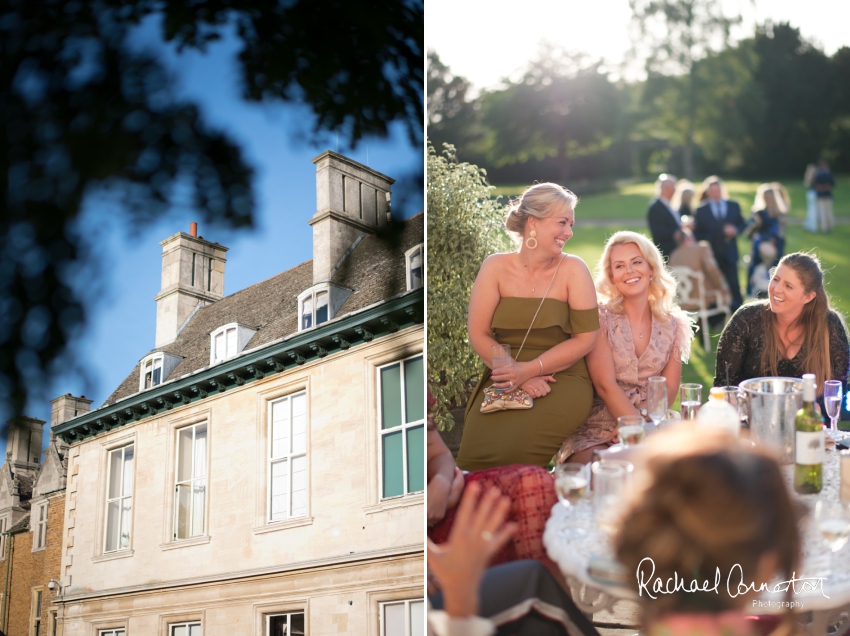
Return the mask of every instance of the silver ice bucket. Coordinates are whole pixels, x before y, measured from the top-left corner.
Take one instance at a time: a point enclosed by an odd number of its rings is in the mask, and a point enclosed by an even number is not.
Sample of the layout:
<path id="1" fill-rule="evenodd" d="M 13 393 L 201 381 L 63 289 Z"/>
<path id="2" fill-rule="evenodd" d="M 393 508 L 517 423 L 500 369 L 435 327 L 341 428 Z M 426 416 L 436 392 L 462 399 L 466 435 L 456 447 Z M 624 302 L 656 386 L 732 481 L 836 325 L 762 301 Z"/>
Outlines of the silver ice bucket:
<path id="1" fill-rule="evenodd" d="M 783 377 L 763 377 L 747 380 L 739 384 L 739 411 L 742 416 L 747 418 L 752 437 L 758 444 L 771 448 L 777 455 L 781 464 L 789 464 L 794 462 L 795 419 L 797 411 L 802 407 L 803 399 L 802 379 Z"/>

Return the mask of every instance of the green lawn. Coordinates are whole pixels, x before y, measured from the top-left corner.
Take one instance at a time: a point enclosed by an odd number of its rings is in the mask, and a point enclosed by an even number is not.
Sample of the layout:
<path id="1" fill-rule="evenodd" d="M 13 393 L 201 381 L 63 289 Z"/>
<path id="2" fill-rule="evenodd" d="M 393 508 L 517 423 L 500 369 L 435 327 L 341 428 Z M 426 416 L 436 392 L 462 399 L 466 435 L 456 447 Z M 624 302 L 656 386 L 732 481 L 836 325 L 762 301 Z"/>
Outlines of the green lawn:
<path id="1" fill-rule="evenodd" d="M 644 221 L 647 201 L 652 195 L 652 184 L 623 186 L 618 192 L 590 195 L 582 199 L 578 207 L 574 236 L 567 244 L 565 250 L 581 257 L 594 273 L 605 242 L 610 235 L 619 230 L 628 229 L 650 235 Z M 787 252 L 810 250 L 817 254 L 827 272 L 827 290 L 835 307 L 846 316 L 850 316 L 850 225 L 838 225 L 833 233 L 827 235 L 807 233 L 800 225 L 787 226 Z M 713 384 L 715 354 L 704 352 L 700 333 L 694 341 L 690 362 L 683 368 L 683 382 L 699 382 L 705 387 L 703 399 L 707 399 L 708 388 Z M 729 186 L 732 196 L 742 202 L 750 201 L 759 183 L 731 182 Z M 804 206 L 795 202 L 803 200 L 803 187 L 791 189 L 794 216 L 804 216 Z M 850 198 L 836 200 L 835 210 L 837 215 L 850 217 Z M 623 225 L 593 226 L 592 219 L 623 220 Z M 850 177 L 839 177 L 837 190 L 850 192 Z M 739 239 L 739 250 L 742 256 L 751 252 L 751 244 L 744 239 Z M 741 262 L 740 273 L 743 290 L 745 287 L 745 266 Z M 712 333 L 712 349 L 716 348 L 719 330 Z M 510 188 L 498 188 L 506 192 Z M 742 207 L 747 210 L 751 204 Z M 583 219 L 590 222 L 583 225 Z"/>
<path id="2" fill-rule="evenodd" d="M 617 219 L 641 221 L 645 219 L 647 203 L 654 195 L 654 182 L 622 186 L 610 192 L 582 196 L 580 187 L 575 193 L 581 198 L 577 211 L 577 221 L 583 219 Z M 749 214 L 760 182 L 727 181 L 726 184 L 732 198 L 739 202 L 746 218 Z M 838 196 L 834 204 L 835 216 L 850 217 L 850 197 L 843 193 L 850 193 L 850 175 L 838 175 L 836 179 L 836 192 Z M 805 192 L 801 181 L 784 184 L 788 190 L 791 201 L 790 217 L 804 219 L 806 210 Z M 497 186 L 493 193 L 497 196 L 518 196 L 525 189 L 525 185 Z"/>

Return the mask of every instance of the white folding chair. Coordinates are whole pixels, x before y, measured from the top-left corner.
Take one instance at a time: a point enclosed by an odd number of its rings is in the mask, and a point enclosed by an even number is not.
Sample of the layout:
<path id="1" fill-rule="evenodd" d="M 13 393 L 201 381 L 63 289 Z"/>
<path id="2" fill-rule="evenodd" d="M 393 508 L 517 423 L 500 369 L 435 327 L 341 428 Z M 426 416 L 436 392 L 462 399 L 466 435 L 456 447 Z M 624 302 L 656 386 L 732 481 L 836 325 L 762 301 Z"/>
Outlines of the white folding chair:
<path id="1" fill-rule="evenodd" d="M 684 266 L 672 266 L 671 269 L 677 281 L 676 300 L 681 307 L 693 305 L 695 299 L 699 307 L 695 310 L 689 310 L 689 313 L 694 313 L 698 315 L 703 334 L 704 350 L 710 353 L 711 349 L 708 318 L 715 315 L 724 314 L 724 325 L 731 313 L 731 307 L 718 292 L 716 296 L 716 303 L 714 308 L 708 308 L 705 296 L 705 283 L 703 273 Z"/>

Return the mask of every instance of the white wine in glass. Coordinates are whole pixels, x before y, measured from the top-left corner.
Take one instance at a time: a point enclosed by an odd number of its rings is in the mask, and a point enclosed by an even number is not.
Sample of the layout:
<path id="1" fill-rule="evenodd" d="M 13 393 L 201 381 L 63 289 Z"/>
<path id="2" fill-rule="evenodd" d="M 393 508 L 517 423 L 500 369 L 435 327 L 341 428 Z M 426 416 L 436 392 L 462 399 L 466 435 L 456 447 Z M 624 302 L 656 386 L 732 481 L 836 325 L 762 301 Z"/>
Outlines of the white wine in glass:
<path id="1" fill-rule="evenodd" d="M 668 406 L 667 384 L 665 376 L 655 376 L 648 378 L 647 393 L 647 412 L 654 426 L 653 428 L 657 430 L 666 413 Z"/>

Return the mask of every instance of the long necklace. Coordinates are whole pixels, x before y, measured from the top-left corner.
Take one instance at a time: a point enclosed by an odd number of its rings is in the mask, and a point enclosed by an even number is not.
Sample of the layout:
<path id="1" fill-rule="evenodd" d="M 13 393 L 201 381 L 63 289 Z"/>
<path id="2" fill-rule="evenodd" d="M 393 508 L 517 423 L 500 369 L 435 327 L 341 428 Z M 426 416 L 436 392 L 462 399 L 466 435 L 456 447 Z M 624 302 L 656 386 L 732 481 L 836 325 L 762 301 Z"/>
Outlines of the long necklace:
<path id="1" fill-rule="evenodd" d="M 644 333 L 646 329 L 646 327 L 643 327 L 643 328 L 638 334 L 641 339 L 644 337 Z M 651 315 L 650 313 L 650 319 L 649 324 L 651 327 Z M 635 331 L 633 327 L 633 332 Z M 642 327 L 642 322 L 641 325 Z"/>

